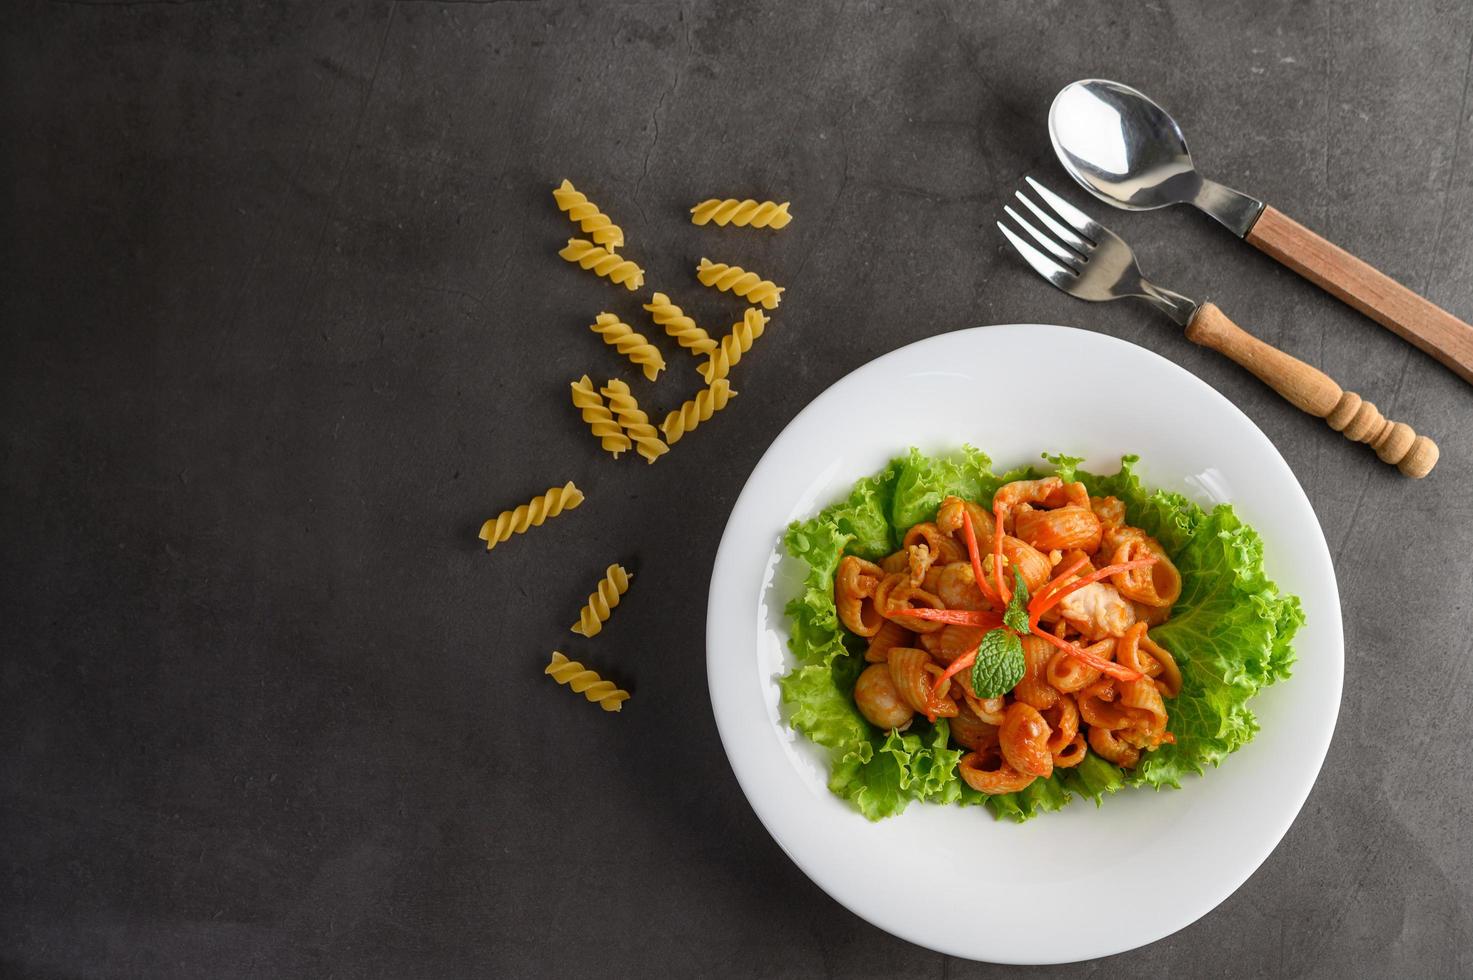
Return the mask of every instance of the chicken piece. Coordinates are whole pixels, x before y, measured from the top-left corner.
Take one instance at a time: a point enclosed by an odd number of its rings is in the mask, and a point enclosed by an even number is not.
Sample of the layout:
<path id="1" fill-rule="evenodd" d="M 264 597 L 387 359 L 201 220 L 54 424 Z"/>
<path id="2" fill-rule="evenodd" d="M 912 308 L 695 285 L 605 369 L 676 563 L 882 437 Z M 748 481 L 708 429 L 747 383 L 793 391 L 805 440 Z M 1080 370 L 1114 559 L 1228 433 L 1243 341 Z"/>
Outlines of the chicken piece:
<path id="1" fill-rule="evenodd" d="M 1094 582 L 1064 597 L 1058 604 L 1059 613 L 1067 623 L 1091 641 L 1108 637 L 1121 637 L 1136 620 L 1135 606 L 1120 595 L 1114 586 L 1105 582 Z"/>

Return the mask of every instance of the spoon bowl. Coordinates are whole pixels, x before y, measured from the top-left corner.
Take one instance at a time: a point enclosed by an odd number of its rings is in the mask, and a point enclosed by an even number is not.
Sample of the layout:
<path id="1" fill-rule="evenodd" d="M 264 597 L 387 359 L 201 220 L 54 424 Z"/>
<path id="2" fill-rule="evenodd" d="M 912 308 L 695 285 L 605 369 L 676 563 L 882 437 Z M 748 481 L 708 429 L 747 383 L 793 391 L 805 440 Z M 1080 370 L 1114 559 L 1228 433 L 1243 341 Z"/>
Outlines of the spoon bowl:
<path id="1" fill-rule="evenodd" d="M 1261 202 L 1203 177 L 1196 169 L 1180 126 L 1162 107 L 1134 88 L 1110 80 L 1088 79 L 1071 83 L 1058 93 L 1049 111 L 1049 135 L 1062 165 L 1078 183 L 1103 201 L 1128 210 L 1149 210 L 1182 203 L 1195 205 L 1243 237 L 1264 208 Z"/>

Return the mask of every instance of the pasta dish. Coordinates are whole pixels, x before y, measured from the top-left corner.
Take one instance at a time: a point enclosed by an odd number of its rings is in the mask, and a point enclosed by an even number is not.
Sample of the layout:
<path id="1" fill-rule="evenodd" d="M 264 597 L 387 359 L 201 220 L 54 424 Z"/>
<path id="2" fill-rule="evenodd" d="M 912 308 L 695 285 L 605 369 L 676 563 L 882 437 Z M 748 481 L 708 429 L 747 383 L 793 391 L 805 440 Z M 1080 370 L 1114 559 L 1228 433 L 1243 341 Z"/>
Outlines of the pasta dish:
<path id="1" fill-rule="evenodd" d="M 873 820 L 899 813 L 911 801 L 985 805 L 997 815 L 1020 821 L 1063 806 L 1075 795 L 1095 800 L 1129 786 L 1173 787 L 1217 764 L 1252 738 L 1258 724 L 1247 702 L 1264 687 L 1290 675 L 1293 637 L 1304 620 L 1297 597 L 1282 595 L 1264 573 L 1262 540 L 1224 503 L 1208 511 L 1179 494 L 1144 488 L 1128 456 L 1114 475 L 1089 474 L 1073 457 L 1046 456 L 1054 472 L 1028 467 L 997 475 L 985 455 L 969 447 L 951 456 L 931 457 L 912 450 L 811 519 L 793 523 L 784 538 L 787 551 L 806 566 L 803 590 L 786 605 L 795 665 L 779 682 L 789 724 L 831 753 L 830 789 Z"/>
<path id="2" fill-rule="evenodd" d="M 1050 478 L 1009 482 L 995 493 L 990 514 L 975 502 L 952 496 L 943 499 L 935 519 L 906 528 L 901 547 L 877 564 L 849 554 L 839 563 L 834 586 L 835 608 L 846 629 L 869 642 L 853 693 L 858 710 L 876 727 L 906 730 L 916 714 L 949 720 L 950 740 L 968 751 L 959 761 L 960 778 L 977 791 L 989 795 L 1017 792 L 1057 768 L 1077 767 L 1089 750 L 1125 769 L 1136 765 L 1141 753 L 1173 741 L 1164 700 L 1179 693 L 1182 678 L 1172 655 L 1149 636 L 1149 626 L 1166 622 L 1181 591 L 1181 576 L 1157 540 L 1126 523 L 1123 503 L 1116 497 L 1091 497 L 1082 483 Z M 1010 601 L 1024 613 L 1014 633 L 1003 618 Z M 982 653 L 995 647 L 1013 652 L 1012 662 Z"/>

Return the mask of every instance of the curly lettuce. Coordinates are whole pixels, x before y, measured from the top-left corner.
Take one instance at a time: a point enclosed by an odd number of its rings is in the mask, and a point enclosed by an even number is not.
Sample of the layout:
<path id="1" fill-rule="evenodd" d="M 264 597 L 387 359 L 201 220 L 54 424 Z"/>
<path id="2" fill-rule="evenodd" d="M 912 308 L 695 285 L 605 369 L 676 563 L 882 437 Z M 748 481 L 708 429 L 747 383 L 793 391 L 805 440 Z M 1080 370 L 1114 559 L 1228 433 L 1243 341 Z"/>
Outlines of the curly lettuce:
<path id="1" fill-rule="evenodd" d="M 1061 478 L 1083 482 L 1093 496 L 1113 495 L 1125 502 L 1128 520 L 1160 540 L 1182 573 L 1183 592 L 1170 621 L 1152 630 L 1152 636 L 1174 653 L 1183 671 L 1183 691 L 1167 705 L 1176 742 L 1145 754 L 1136 770 L 1126 772 L 1090 753 L 1078 767 L 1060 770 L 1018 793 L 989 797 L 972 790 L 956 774 L 961 751 L 950 746 L 945 719 L 930 724 L 920 717 L 906 733 L 877 730 L 862 717 L 852 699 L 853 684 L 864 667 L 861 641 L 842 628 L 833 605 L 833 576 L 844 553 L 875 560 L 895 550 L 905 528 L 934 518 L 941 499 L 950 495 L 987 502 L 1003 483 L 1043 475 L 1032 466 L 997 475 L 984 452 L 968 446 L 949 456 L 927 456 L 913 448 L 874 476 L 858 481 L 849 497 L 826 508 L 812 519 L 792 524 L 783 539 L 788 553 L 808 566 L 802 590 L 787 605 L 795 667 L 779 681 L 792 726 L 831 753 L 830 789 L 872 821 L 899 814 L 912 801 L 985 805 L 997 816 L 1021 822 L 1064 806 L 1076 795 L 1097 803 L 1124 786 L 1179 787 L 1181 776 L 1202 773 L 1253 738 L 1258 724 L 1247 702 L 1263 687 L 1288 677 L 1293 663 L 1292 637 L 1305 620 L 1297 597 L 1281 594 L 1263 571 L 1261 538 L 1223 503 L 1209 512 L 1179 494 L 1146 490 L 1133 470 L 1138 457 L 1125 456 L 1118 473 L 1104 477 L 1078 469 L 1079 458 L 1044 455 Z"/>

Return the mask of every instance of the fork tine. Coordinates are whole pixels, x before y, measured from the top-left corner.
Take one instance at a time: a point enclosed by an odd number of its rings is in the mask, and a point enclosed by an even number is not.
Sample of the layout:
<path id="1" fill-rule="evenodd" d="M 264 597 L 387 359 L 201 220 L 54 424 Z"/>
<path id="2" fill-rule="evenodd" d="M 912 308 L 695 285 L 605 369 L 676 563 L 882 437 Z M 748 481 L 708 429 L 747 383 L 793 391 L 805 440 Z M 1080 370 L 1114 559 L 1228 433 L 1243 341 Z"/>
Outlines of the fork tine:
<path id="1" fill-rule="evenodd" d="M 1058 238 L 1084 257 L 1093 249 L 1095 243 L 1084 239 L 1056 219 L 1020 191 L 1015 191 L 1015 197 L 1027 207 L 1037 219 L 1041 222 Z"/>
<path id="2" fill-rule="evenodd" d="M 1025 175 L 1024 179 L 1055 212 L 1081 234 L 1098 244 L 1102 237 L 1103 228 L 1088 215 L 1071 205 L 1061 197 L 1048 189 L 1030 176 Z"/>
<path id="3" fill-rule="evenodd" d="M 996 222 L 997 226 L 1026 262 L 1041 276 L 1059 288 L 1067 291 L 1068 285 L 1076 279 L 1076 275 L 1043 254 L 1023 240 L 1001 222 Z"/>
<path id="4" fill-rule="evenodd" d="M 1004 211 L 1008 215 L 1041 246 L 1050 253 L 1053 257 L 1073 271 L 1078 272 L 1078 267 L 1081 261 L 1081 256 L 1058 244 L 1051 238 L 1038 230 L 1009 206 L 1004 205 Z"/>

